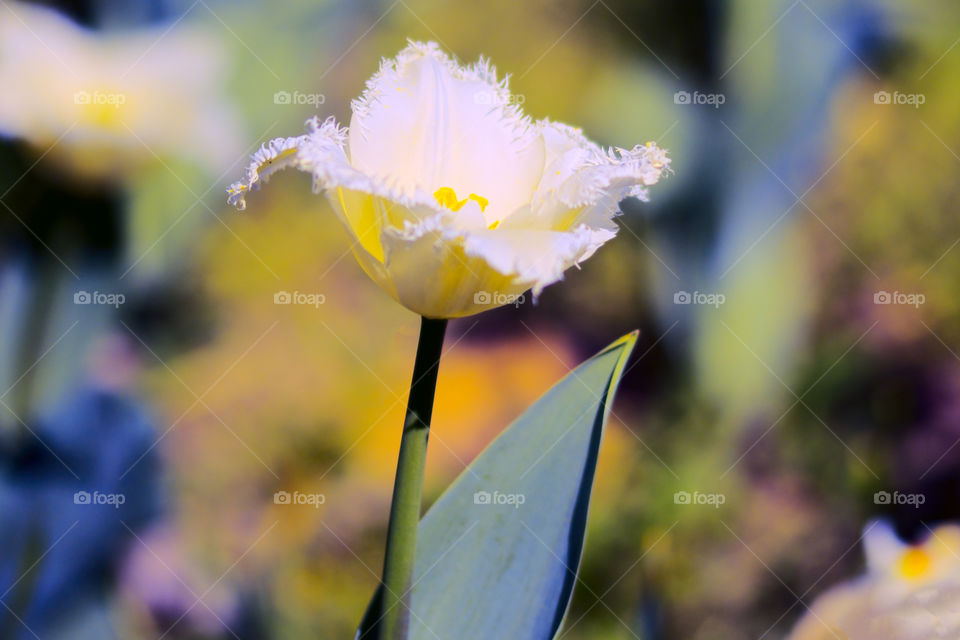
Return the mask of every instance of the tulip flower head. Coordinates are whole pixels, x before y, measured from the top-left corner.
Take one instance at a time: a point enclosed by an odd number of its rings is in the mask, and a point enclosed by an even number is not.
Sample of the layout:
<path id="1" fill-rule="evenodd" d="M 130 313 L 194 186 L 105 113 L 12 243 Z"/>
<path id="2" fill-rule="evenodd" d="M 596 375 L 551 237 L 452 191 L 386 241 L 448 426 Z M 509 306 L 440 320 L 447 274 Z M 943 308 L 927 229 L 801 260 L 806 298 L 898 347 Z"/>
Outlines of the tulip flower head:
<path id="1" fill-rule="evenodd" d="M 333 119 L 308 121 L 306 135 L 272 140 L 255 153 L 244 178 L 228 188 L 229 202 L 243 210 L 246 195 L 281 168 L 293 167 L 312 174 L 314 189 L 325 194 L 354 241 L 353 251 L 366 273 L 401 304 L 428 318 L 463 317 L 514 301 L 531 288 L 535 297 L 546 286 L 561 279 L 566 270 L 588 258 L 617 232 L 614 220 L 620 200 L 630 196 L 647 199 L 647 187 L 657 182 L 670 165 L 665 153 L 651 142 L 628 149 L 605 149 L 586 139 L 578 129 L 545 120 L 533 122 L 520 111 L 507 87 L 487 60 L 461 67 L 434 43 L 411 42 L 394 60 L 384 60 L 361 97 L 353 102 L 349 130 L 338 125 Z"/>
<path id="2" fill-rule="evenodd" d="M 220 78 L 226 73 L 222 48 L 207 29 L 187 26 L 154 27 L 131 31 L 94 31 L 81 26 L 60 13 L 44 7 L 17 2 L 4 2 L 0 10 L 0 82 L 6 89 L 0 93 L 0 136 L 22 139 L 44 155 L 49 154 L 79 177 L 128 179 L 138 168 L 164 158 L 178 158 L 206 171 L 219 173 L 241 152 L 234 135 L 239 125 L 235 111 L 222 95 Z"/>
<path id="3" fill-rule="evenodd" d="M 960 637 L 960 619 L 956 604 L 960 595 L 960 526 L 952 524 L 942 525 L 932 530 L 926 540 L 918 544 L 908 544 L 901 541 L 887 522 L 873 522 L 867 526 L 863 538 L 867 564 L 866 574 L 849 582 L 834 587 L 818 598 L 791 634 L 788 640 L 911 640 Z"/>

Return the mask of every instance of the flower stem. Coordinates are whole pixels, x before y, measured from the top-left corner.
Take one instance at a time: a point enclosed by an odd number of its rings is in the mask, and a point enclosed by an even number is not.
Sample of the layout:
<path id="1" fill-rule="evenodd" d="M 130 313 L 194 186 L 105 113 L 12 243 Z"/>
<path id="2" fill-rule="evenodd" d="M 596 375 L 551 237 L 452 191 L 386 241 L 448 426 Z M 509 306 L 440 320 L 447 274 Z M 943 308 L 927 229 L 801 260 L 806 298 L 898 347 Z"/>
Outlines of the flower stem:
<path id="1" fill-rule="evenodd" d="M 424 318 L 422 320 L 406 414 L 404 422 L 390 515 L 383 575 L 382 614 L 379 637 L 383 640 L 405 640 L 408 636 L 410 596 L 414 564 L 428 438 L 438 372 L 447 320 Z"/>

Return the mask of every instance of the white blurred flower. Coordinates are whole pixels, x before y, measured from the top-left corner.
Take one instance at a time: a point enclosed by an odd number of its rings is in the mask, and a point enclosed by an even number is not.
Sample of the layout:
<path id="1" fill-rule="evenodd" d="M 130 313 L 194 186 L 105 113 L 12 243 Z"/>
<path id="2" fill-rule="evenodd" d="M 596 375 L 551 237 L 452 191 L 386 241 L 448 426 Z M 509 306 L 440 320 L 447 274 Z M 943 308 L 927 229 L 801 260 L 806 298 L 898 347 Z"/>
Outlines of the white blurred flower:
<path id="1" fill-rule="evenodd" d="M 323 191 L 355 241 L 354 252 L 367 274 L 400 303 L 423 316 L 441 318 L 465 316 L 511 302 L 531 287 L 536 295 L 614 236 L 618 203 L 627 196 L 646 197 L 647 187 L 657 182 L 669 164 L 666 154 L 651 142 L 628 149 L 606 150 L 586 139 L 577 129 L 545 120 L 531 123 L 487 60 L 461 67 L 432 43 L 411 43 L 394 60 L 385 60 L 353 107 L 349 132 L 332 120 L 309 122 L 307 135 L 273 140 L 254 155 L 246 176 L 228 189 L 229 201 L 243 209 L 246 194 L 279 169 L 290 166 L 312 174 L 316 191 Z"/>
<path id="2" fill-rule="evenodd" d="M 226 142 L 236 137 L 237 121 L 229 105 L 219 97 L 218 87 L 223 76 L 221 55 L 208 33 L 187 27 L 155 28 L 107 34 L 87 30 L 50 9 L 6 1 L 0 9 L 0 101 L 0 135 L 23 139 L 43 153 L 52 146 L 51 157 L 65 162 L 82 175 L 105 176 L 126 175 L 130 169 L 159 157 L 177 156 L 209 171 L 222 171 L 243 151 Z"/>
<path id="3" fill-rule="evenodd" d="M 867 560 L 867 574 L 829 590 L 817 599 L 790 636 L 789 640 L 955 640 L 960 638 L 960 526 L 951 524 L 938 527 L 920 544 L 908 545 L 900 541 L 889 525 L 882 522 L 872 522 L 865 531 L 864 544 Z"/>

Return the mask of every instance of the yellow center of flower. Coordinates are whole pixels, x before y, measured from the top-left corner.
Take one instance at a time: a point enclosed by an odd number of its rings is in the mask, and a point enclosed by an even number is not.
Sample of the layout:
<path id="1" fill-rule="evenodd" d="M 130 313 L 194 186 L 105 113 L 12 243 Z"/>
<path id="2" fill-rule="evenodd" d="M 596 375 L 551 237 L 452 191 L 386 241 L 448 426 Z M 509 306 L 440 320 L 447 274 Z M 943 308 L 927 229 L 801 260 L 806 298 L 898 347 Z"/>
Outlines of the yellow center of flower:
<path id="1" fill-rule="evenodd" d="M 471 200 L 478 204 L 483 213 L 490 202 L 487 199 L 474 193 L 470 193 L 466 199 L 458 200 L 455 190 L 449 187 L 442 187 L 433 194 L 440 205 L 453 211 L 458 211 Z M 487 226 L 491 230 L 497 229 L 501 221 L 497 220 Z"/>
<path id="2" fill-rule="evenodd" d="M 73 99 L 79 110 L 81 119 L 91 125 L 107 129 L 123 129 L 123 122 L 121 118 L 124 114 L 127 98 L 124 93 L 99 89 L 94 91 L 80 91 L 74 94 Z"/>
<path id="3" fill-rule="evenodd" d="M 902 576 L 909 579 L 914 579 L 921 578 L 929 572 L 932 566 L 931 556 L 921 548 L 915 547 L 906 551 L 901 555 L 899 565 L 899 570 Z"/>
<path id="4" fill-rule="evenodd" d="M 442 187 L 433 193 L 437 201 L 443 206 L 453 211 L 457 211 L 465 205 L 470 200 L 477 202 L 483 212 L 489 203 L 487 199 L 471 192 L 466 199 L 458 200 L 455 190 L 449 187 Z"/>

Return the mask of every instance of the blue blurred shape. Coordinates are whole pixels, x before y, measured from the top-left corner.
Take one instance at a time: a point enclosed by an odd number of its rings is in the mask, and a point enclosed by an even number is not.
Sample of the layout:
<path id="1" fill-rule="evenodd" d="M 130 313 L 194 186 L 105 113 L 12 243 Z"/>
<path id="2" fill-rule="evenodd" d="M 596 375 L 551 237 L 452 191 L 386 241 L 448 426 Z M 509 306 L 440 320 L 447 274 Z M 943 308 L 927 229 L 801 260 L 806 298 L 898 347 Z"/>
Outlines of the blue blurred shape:
<path id="1" fill-rule="evenodd" d="M 119 563 L 136 532 L 160 513 L 161 497 L 159 460 L 153 448 L 156 436 L 147 413 L 137 401 L 113 392 L 87 388 L 75 394 L 11 446 L 7 446 L 0 457 L 0 599 L 6 608 L 0 609 L 0 638 L 105 639 L 113 636 L 107 620 L 107 603 Z"/>

